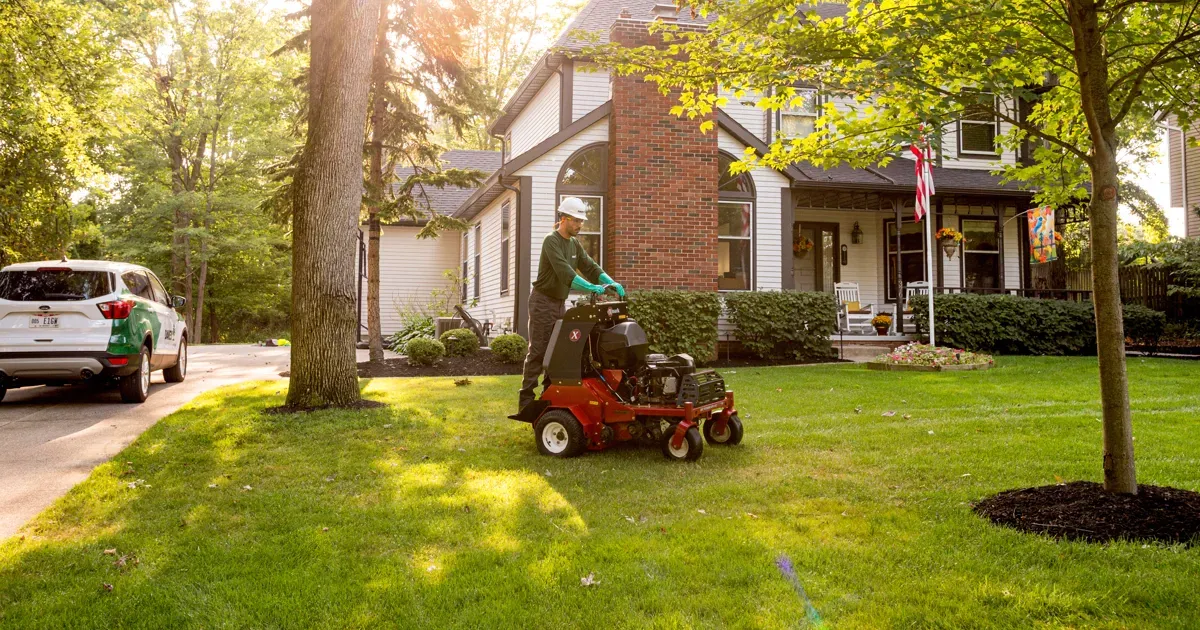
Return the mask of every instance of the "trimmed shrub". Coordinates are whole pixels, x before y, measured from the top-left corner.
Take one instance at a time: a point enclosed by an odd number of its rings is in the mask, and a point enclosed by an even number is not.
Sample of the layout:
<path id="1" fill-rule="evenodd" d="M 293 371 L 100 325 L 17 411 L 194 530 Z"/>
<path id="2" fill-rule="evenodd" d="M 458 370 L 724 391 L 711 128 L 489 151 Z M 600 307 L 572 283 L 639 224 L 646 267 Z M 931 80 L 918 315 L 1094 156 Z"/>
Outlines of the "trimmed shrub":
<path id="1" fill-rule="evenodd" d="M 444 345 L 446 356 L 452 357 L 469 356 L 475 354 L 478 350 L 480 346 L 478 337 L 471 330 L 463 328 L 449 330 L 443 333 L 440 338 L 441 343 Z"/>
<path id="2" fill-rule="evenodd" d="M 630 292 L 627 297 L 631 317 L 639 323 L 646 333 L 651 352 L 667 354 L 687 353 L 699 363 L 707 362 L 715 357 L 717 340 L 717 321 L 721 311 L 720 296 L 715 292 L 672 290 L 641 290 Z"/>
<path id="3" fill-rule="evenodd" d="M 490 347 L 493 357 L 502 362 L 507 363 L 517 363 L 522 362 L 527 352 L 528 344 L 525 338 L 518 334 L 512 333 L 498 336 L 490 343 Z"/>
<path id="4" fill-rule="evenodd" d="M 426 316 L 406 317 L 400 329 L 388 338 L 387 345 L 394 353 L 405 354 L 405 344 L 409 341 L 416 338 L 434 338 L 436 330 L 433 318 Z"/>
<path id="5" fill-rule="evenodd" d="M 1094 354 L 1096 349 L 1094 311 L 1092 303 L 1018 297 L 1009 295 L 985 295 L 961 293 L 935 295 L 935 306 L 939 344 L 976 351 L 1021 355 L 1077 355 Z M 1162 314 L 1136 305 L 1125 305 L 1126 334 L 1161 335 L 1163 327 L 1154 322 L 1166 323 Z M 913 301 L 913 315 L 920 331 L 927 331 L 927 306 L 925 301 Z"/>
<path id="6" fill-rule="evenodd" d="M 729 293 L 724 296 L 729 321 L 736 329 L 735 335 L 746 349 L 762 358 L 793 358 L 799 360 L 822 360 L 832 358 L 835 354 L 830 339 L 837 325 L 837 308 L 833 294 L 821 292 L 770 291 Z"/>
<path id="7" fill-rule="evenodd" d="M 1156 347 L 1166 328 L 1166 318 L 1165 314 L 1147 307 L 1135 304 L 1128 304 L 1123 306 L 1124 331 L 1127 337 L 1136 344 L 1147 346 L 1152 349 Z"/>
<path id="8" fill-rule="evenodd" d="M 446 351 L 445 347 L 440 341 L 429 338 L 420 337 L 409 341 L 406 345 L 408 363 L 415 365 L 428 366 L 433 364 L 443 357 Z"/>

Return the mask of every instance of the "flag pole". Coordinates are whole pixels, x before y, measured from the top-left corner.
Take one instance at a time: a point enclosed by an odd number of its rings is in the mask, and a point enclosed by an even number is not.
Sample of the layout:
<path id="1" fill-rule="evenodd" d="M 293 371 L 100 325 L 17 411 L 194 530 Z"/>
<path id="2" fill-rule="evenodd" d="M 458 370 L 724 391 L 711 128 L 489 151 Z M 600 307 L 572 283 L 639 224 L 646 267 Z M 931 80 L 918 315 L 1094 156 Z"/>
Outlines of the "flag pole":
<path id="1" fill-rule="evenodd" d="M 929 195 L 926 192 L 926 205 L 927 209 L 925 218 L 926 230 L 927 263 L 928 267 L 927 275 L 928 281 L 928 289 L 929 341 L 930 345 L 936 347 L 934 317 L 934 276 L 932 226 L 932 221 L 933 209 L 930 205 Z"/>

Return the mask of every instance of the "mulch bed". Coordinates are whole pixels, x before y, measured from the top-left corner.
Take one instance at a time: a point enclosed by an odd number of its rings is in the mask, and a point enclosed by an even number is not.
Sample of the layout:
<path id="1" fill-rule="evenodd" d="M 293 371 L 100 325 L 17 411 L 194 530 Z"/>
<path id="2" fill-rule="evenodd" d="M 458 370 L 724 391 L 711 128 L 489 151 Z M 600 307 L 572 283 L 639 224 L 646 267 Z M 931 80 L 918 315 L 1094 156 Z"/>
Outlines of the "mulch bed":
<path id="1" fill-rule="evenodd" d="M 493 358 L 489 352 L 481 352 L 467 357 L 444 357 L 433 366 L 421 366 L 409 365 L 407 359 L 388 359 L 380 363 L 364 362 L 358 363 L 359 378 L 392 377 L 443 376 L 467 376 L 516 375 L 522 373 L 522 363 L 503 363 Z"/>
<path id="2" fill-rule="evenodd" d="M 1109 494 L 1098 483 L 1078 481 L 1069 483 L 1005 491 L 981 501 L 974 507 L 975 512 L 1000 525 L 1056 538 L 1102 543 L 1121 540 L 1195 544 L 1200 538 L 1200 493 L 1175 488 L 1140 485 L 1137 495 Z"/>
<path id="3" fill-rule="evenodd" d="M 373 409 L 387 407 L 387 404 L 377 401 L 362 399 L 350 405 L 342 406 L 325 405 L 314 407 L 303 407 L 284 405 L 264 409 L 262 413 L 266 415 L 279 415 L 297 413 L 308 413 L 328 409 Z"/>
<path id="4" fill-rule="evenodd" d="M 468 357 L 444 357 L 434 366 L 417 366 L 409 365 L 406 359 L 389 359 L 380 363 L 364 362 L 358 363 L 358 373 L 360 378 L 389 377 L 517 375 L 522 373 L 522 363 L 503 363 L 495 359 L 487 352 L 482 352 Z M 770 360 L 735 357 L 731 359 L 723 359 L 703 367 L 718 369 L 728 369 L 790 365 L 798 363 L 793 359 L 781 360 Z M 837 359 L 828 362 L 839 362 Z"/>

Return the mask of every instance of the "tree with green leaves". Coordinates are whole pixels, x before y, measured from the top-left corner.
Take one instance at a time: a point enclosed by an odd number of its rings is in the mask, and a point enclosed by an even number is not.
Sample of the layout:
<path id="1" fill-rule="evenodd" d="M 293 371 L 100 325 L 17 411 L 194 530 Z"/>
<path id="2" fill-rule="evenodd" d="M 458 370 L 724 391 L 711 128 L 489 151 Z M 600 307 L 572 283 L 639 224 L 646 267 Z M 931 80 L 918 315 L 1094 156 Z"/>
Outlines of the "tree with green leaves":
<path id="1" fill-rule="evenodd" d="M 94 6 L 63 0 L 10 0 L 0 3 L 0 266 L 19 261 L 55 258 L 95 251 L 99 238 L 92 207 L 73 203 L 72 196 L 99 174 L 105 153 L 104 137 L 105 123 L 100 113 L 107 106 L 113 85 L 114 64 L 113 42 Z"/>
<path id="2" fill-rule="evenodd" d="M 294 120 L 299 112 L 299 92 L 290 81 L 300 60 L 297 55 L 270 56 L 288 34 L 281 16 L 264 14 L 254 2 L 235 0 L 219 6 L 166 0 L 146 4 L 114 4 L 108 10 L 109 24 L 120 40 L 120 83 L 107 116 L 112 122 L 111 190 L 97 195 L 108 255 L 168 270 L 173 292 L 187 297 L 186 316 L 193 343 L 219 339 L 215 325 L 206 330 L 205 319 L 224 316 L 216 306 L 229 303 L 227 299 L 210 306 L 209 296 L 227 294 L 221 283 L 239 284 L 241 272 L 255 268 L 228 264 L 232 260 L 249 257 L 276 258 L 279 248 L 287 248 L 285 229 L 257 211 L 265 182 L 261 169 L 292 149 Z M 265 283 L 264 290 L 238 298 L 240 312 L 276 309 L 281 283 L 286 292 L 287 268 L 273 266 L 275 282 Z"/>
<path id="3" fill-rule="evenodd" d="M 656 23 L 666 45 L 627 50 L 608 45 L 590 52 L 623 73 L 640 75 L 679 96 L 678 114 L 704 118 L 701 128 L 712 128 L 711 112 L 724 103 L 717 85 L 732 89 L 737 97 L 760 94 L 759 106 L 772 110 L 804 100 L 796 85 L 815 85 L 828 94 L 846 97 L 847 107 L 824 106 L 815 133 L 803 138 L 779 138 L 762 157 L 748 152 L 742 169 L 757 161 L 777 168 L 804 160 L 821 167 L 844 163 L 863 168 L 893 159 L 905 145 L 920 140 L 922 123 L 936 146 L 937 132 L 969 111 L 991 115 L 1011 126 L 998 147 L 1011 151 L 1023 142 L 1032 144 L 1033 163 L 1005 167 L 1005 175 L 1036 188 L 1038 201 L 1058 205 L 1084 200 L 1088 206 L 1104 437 L 1104 487 L 1112 493 L 1137 493 L 1118 271 L 1118 203 L 1122 201 L 1118 152 L 1153 142 L 1158 122 L 1173 113 L 1186 128 L 1200 109 L 1194 86 L 1200 84 L 1200 0 L 997 0 L 986 4 L 965 0 L 851 0 L 844 16 L 822 18 L 812 5 L 786 0 L 688 0 L 692 10 L 712 19 L 704 29 L 690 30 L 671 23 Z"/>

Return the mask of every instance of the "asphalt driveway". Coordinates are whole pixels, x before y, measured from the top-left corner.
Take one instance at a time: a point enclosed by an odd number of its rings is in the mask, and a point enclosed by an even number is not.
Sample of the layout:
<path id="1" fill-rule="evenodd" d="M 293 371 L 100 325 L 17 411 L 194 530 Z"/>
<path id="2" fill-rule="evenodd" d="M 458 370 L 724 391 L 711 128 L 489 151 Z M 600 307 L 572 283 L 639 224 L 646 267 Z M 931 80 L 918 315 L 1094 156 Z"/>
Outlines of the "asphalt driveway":
<path id="1" fill-rule="evenodd" d="M 270 348 L 245 345 L 192 346 L 189 352 L 189 372 L 184 383 L 170 384 L 163 382 L 161 372 L 153 373 L 149 400 L 139 405 L 122 404 L 118 390 L 77 387 L 35 387 L 11 390 L 0 404 L 0 540 L 9 537 L 30 519 L 89 475 L 92 469 L 115 455 L 159 419 L 171 413 L 202 392 L 220 386 L 248 380 L 274 379 L 289 366 L 289 348 Z"/>

